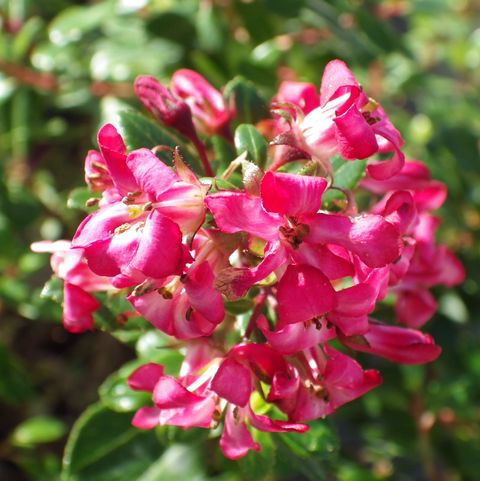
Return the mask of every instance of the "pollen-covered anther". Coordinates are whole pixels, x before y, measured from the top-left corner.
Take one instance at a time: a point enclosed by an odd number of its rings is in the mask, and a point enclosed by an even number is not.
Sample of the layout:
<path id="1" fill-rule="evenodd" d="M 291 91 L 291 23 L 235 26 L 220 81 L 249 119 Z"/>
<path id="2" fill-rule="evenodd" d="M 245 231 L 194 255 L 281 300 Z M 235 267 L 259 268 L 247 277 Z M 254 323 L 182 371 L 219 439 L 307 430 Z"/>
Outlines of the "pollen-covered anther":
<path id="1" fill-rule="evenodd" d="M 125 232 L 129 229 L 131 228 L 131 224 L 127 223 L 125 223 L 115 228 L 114 233 L 115 235 L 121 234 Z"/>
<path id="2" fill-rule="evenodd" d="M 162 288 L 157 289 L 157 292 L 165 299 L 169 300 L 173 298 L 173 294 L 172 293 L 169 289 L 165 287 L 160 287 Z"/>
<path id="3" fill-rule="evenodd" d="M 86 208 L 87 207 L 91 207 L 95 206 L 99 204 L 100 199 L 95 197 L 91 197 L 93 198 L 89 198 L 85 203 Z"/>
<path id="4" fill-rule="evenodd" d="M 149 201 L 142 205 L 142 211 L 147 212 L 147 211 L 151 211 L 153 208 L 153 203 L 150 201 Z"/>
<path id="5" fill-rule="evenodd" d="M 133 192 L 129 192 L 122 198 L 122 202 L 127 205 L 133 203 L 140 194 L 141 196 L 141 192 L 140 191 L 137 191 Z"/>
<path id="6" fill-rule="evenodd" d="M 88 180 L 93 182 L 97 180 L 99 180 L 103 178 L 103 175 L 100 173 L 90 173 L 92 174 L 88 174 L 87 178 Z"/>
<path id="7" fill-rule="evenodd" d="M 150 280 L 145 280 L 145 281 L 135 287 L 132 292 L 132 296 L 137 297 L 139 297 L 148 293 L 154 290 L 155 286 Z"/>
<path id="8" fill-rule="evenodd" d="M 322 386 L 318 384 L 314 384 L 311 380 L 308 379 L 304 381 L 304 386 L 317 397 L 326 400 L 328 400 L 328 393 L 326 389 Z"/>

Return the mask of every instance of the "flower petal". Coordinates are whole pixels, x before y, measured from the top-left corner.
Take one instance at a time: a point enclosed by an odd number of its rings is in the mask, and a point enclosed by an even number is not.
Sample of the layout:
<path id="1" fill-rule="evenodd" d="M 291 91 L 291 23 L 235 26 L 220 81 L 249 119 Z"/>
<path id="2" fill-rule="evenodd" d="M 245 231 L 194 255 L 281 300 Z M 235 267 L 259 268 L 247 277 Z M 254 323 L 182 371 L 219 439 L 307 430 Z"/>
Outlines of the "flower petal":
<path id="1" fill-rule="evenodd" d="M 344 62 L 338 59 L 330 61 L 326 66 L 322 78 L 320 92 L 320 103 L 323 107 L 328 102 L 345 93 L 346 89 L 350 89 L 357 97 L 360 92 L 360 88 L 356 79 L 352 72 L 348 68 Z"/>
<path id="2" fill-rule="evenodd" d="M 137 368 L 128 378 L 128 384 L 131 389 L 145 391 L 149 392 L 153 392 L 156 384 L 164 372 L 163 366 L 155 363 L 147 363 Z"/>
<path id="3" fill-rule="evenodd" d="M 126 162 L 128 167 L 131 171 L 141 191 L 150 195 L 152 200 L 156 200 L 158 196 L 167 190 L 179 179 L 177 175 L 171 168 L 166 165 L 150 150 L 145 148 L 141 148 L 130 153 L 127 157 Z"/>
<path id="4" fill-rule="evenodd" d="M 241 407 L 245 406 L 248 402 L 253 389 L 252 376 L 248 369 L 233 359 L 228 358 L 223 361 L 213 379 L 211 383 L 211 389 L 217 393 L 221 397 L 225 399 L 229 402 Z"/>
<path id="5" fill-rule="evenodd" d="M 136 428 L 145 430 L 152 429 L 159 424 L 159 418 L 161 410 L 157 408 L 153 407 L 146 407 L 146 406 L 139 409 L 135 414 L 132 420 L 131 424 Z"/>
<path id="6" fill-rule="evenodd" d="M 181 408 L 204 401 L 204 398 L 196 395 L 188 390 L 175 378 L 168 376 L 161 376 L 155 385 L 153 392 L 153 401 L 158 408 L 168 409 L 177 408 Z"/>
<path id="7" fill-rule="evenodd" d="M 113 182 L 119 191 L 123 194 L 130 192 L 134 192 L 138 190 L 138 186 L 133 176 L 126 163 L 126 148 L 122 138 L 114 126 L 110 124 L 106 124 L 99 130 L 97 138 L 101 153 L 106 163 Z"/>
<path id="8" fill-rule="evenodd" d="M 364 159 L 372 155 L 378 151 L 378 146 L 375 135 L 372 129 L 356 106 L 352 105 L 346 112 L 338 116 L 333 119 L 336 127 L 336 137 L 338 145 L 338 149 L 341 156 L 346 159 Z"/>
<path id="9" fill-rule="evenodd" d="M 261 185 L 261 194 L 263 206 L 268 212 L 274 212 L 282 215 L 295 216 L 303 214 L 311 214 L 315 213 L 319 210 L 321 205 L 322 195 L 327 185 L 326 179 L 321 177 L 307 176 L 292 174 L 267 172 L 263 178 Z"/>
<path id="10" fill-rule="evenodd" d="M 244 456 L 251 450 L 260 451 L 260 445 L 254 442 L 252 437 L 245 424 L 243 411 L 231 405 L 228 405 L 225 417 L 224 427 L 222 435 L 220 439 L 220 447 L 224 455 L 228 458 L 234 460 L 238 459 Z"/>
<path id="11" fill-rule="evenodd" d="M 138 270 L 148 277 L 158 279 L 175 274 L 180 274 L 183 257 L 182 236 L 178 225 L 169 219 L 161 215 L 158 211 L 154 210 L 147 218 L 139 240 L 138 247 L 130 263 L 130 267 Z"/>
<path id="12" fill-rule="evenodd" d="M 326 321 L 321 321 L 317 324 L 313 322 L 309 323 L 302 323 L 288 324 L 281 329 L 270 331 L 268 324 L 264 316 L 260 316 L 257 320 L 257 325 L 267 340 L 270 345 L 280 353 L 290 355 L 296 353 L 325 342 L 332 339 L 336 336 L 335 328 L 328 328 Z"/>
<path id="13" fill-rule="evenodd" d="M 351 218 L 343 215 L 322 213 L 311 217 L 309 224 L 310 230 L 306 240 L 313 243 L 332 244 L 337 244 L 356 254 L 368 267 L 382 267 L 392 262 L 399 257 L 401 250 L 400 234 L 397 228 L 378 215 L 367 215 Z"/>
<path id="14" fill-rule="evenodd" d="M 63 324 L 66 330 L 73 333 L 77 333 L 93 329 L 94 322 L 92 313 L 100 307 L 100 303 L 92 296 L 79 287 L 75 285 L 65 282 L 64 287 L 63 316 Z"/>
<path id="15" fill-rule="evenodd" d="M 219 292 L 213 288 L 214 275 L 208 261 L 204 262 L 192 268 L 188 271 L 186 279 L 184 283 L 186 291 L 191 307 L 198 312 L 212 323 L 217 324 L 223 320 L 224 316 L 224 306 L 222 298 Z"/>
<path id="16" fill-rule="evenodd" d="M 277 292 L 279 320 L 278 329 L 288 324 L 299 322 L 304 322 L 315 318 L 333 309 L 336 304 L 336 294 L 327 277 L 319 270 L 313 267 L 306 265 L 290 265 L 281 279 L 279 283 Z"/>
<path id="17" fill-rule="evenodd" d="M 280 85 L 274 101 L 284 103 L 290 103 L 297 106 L 302 110 L 304 114 L 308 114 L 312 110 L 320 105 L 319 95 L 318 95 L 316 86 L 310 83 L 289 81 L 283 81 Z"/>
<path id="18" fill-rule="evenodd" d="M 441 348 L 435 344 L 433 338 L 429 335 L 416 330 L 402 327 L 385 325 L 374 322 L 370 322 L 370 327 L 368 332 L 363 335 L 363 340 L 355 338 L 341 338 L 342 343 L 351 348 L 362 352 L 366 352 L 383 357 L 391 361 L 402 364 L 421 364 L 433 361 L 441 354 Z"/>
<path id="19" fill-rule="evenodd" d="M 260 197 L 251 197 L 244 193 L 230 192 L 224 192 L 210 195 L 204 200 L 213 215 L 216 223 L 220 230 L 227 233 L 246 232 L 263 239 L 272 241 L 278 239 L 278 230 L 282 223 L 281 219 L 278 215 L 268 213 L 263 209 Z"/>
<path id="20" fill-rule="evenodd" d="M 395 311 L 398 321 L 411 328 L 419 328 L 433 316 L 437 308 L 436 300 L 428 290 L 417 287 L 414 289 L 408 289 L 399 291 L 395 307 Z"/>

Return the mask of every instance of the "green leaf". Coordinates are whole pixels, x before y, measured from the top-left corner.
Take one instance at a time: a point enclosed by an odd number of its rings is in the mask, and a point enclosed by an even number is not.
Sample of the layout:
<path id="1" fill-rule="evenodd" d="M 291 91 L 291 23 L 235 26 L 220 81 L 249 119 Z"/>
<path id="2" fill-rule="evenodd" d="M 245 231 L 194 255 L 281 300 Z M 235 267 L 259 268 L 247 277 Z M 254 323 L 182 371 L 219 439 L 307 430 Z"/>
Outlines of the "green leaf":
<path id="1" fill-rule="evenodd" d="M 138 360 L 127 363 L 116 372 L 110 375 L 102 384 L 99 388 L 99 396 L 103 403 L 109 408 L 117 412 L 132 412 L 149 403 L 151 396 L 149 393 L 132 390 L 127 383 L 128 376 L 138 367 L 144 363 Z"/>
<path id="2" fill-rule="evenodd" d="M 49 299 L 53 301 L 58 304 L 61 304 L 63 301 L 63 284 L 64 286 L 63 280 L 53 275 L 45 284 L 40 294 L 42 298 Z"/>
<path id="3" fill-rule="evenodd" d="M 268 105 L 266 101 L 261 95 L 253 83 L 243 77 L 237 76 L 225 85 L 224 91 L 224 95 L 228 102 L 233 102 L 235 106 L 236 118 L 240 123 L 246 123 L 253 124 L 262 119 L 268 117 L 269 113 Z"/>
<path id="4" fill-rule="evenodd" d="M 215 161 L 220 168 L 214 170 L 225 170 L 231 162 L 236 156 L 235 150 L 231 144 L 223 136 L 215 135 L 211 137 L 211 141 L 215 157 Z"/>
<path id="5" fill-rule="evenodd" d="M 179 145 L 183 159 L 197 172 L 203 172 L 198 160 L 191 156 L 185 145 L 185 140 L 162 125 L 134 111 L 124 111 L 119 113 L 119 130 L 124 139 L 128 150 L 132 150 L 140 148 L 152 148 L 158 145 L 163 145 L 173 149 Z M 156 154 L 162 161 L 169 165 L 172 165 L 172 153 L 165 151 L 160 151 Z"/>
<path id="6" fill-rule="evenodd" d="M 99 403 L 88 408 L 75 423 L 67 443 L 63 460 L 62 481 L 139 481 L 161 454 L 161 446 L 153 431 L 142 431 L 131 426 L 131 414 L 114 412 Z"/>
<path id="7" fill-rule="evenodd" d="M 55 441 L 62 437 L 66 431 L 66 427 L 63 422 L 55 418 L 48 416 L 36 416 L 26 420 L 16 427 L 11 437 L 11 442 L 14 446 L 25 447 L 31 446 L 37 444 L 47 443 Z"/>
<path id="8" fill-rule="evenodd" d="M 12 47 L 12 60 L 19 61 L 27 54 L 29 49 L 33 46 L 33 43 L 39 36 L 44 27 L 44 21 L 39 17 L 31 17 L 24 24 L 19 32 L 15 35 Z"/>
<path id="9" fill-rule="evenodd" d="M 143 474 L 134 480 L 137 481 L 203 481 L 207 479 L 204 473 L 203 464 L 199 451 L 194 446 L 190 445 L 174 444 L 167 449 L 161 458 L 151 465 Z"/>
<path id="10" fill-rule="evenodd" d="M 174 339 L 169 337 L 157 330 L 153 330 L 146 333 L 139 338 L 136 345 L 136 350 L 139 357 L 146 362 L 155 362 L 163 365 L 167 374 L 178 374 L 180 366 L 183 360 L 183 356 L 178 350 L 179 346 L 174 345 Z"/>
<path id="11" fill-rule="evenodd" d="M 49 35 L 52 43 L 59 45 L 65 45 L 80 40 L 86 33 L 98 28 L 105 19 L 113 15 L 113 6 L 112 2 L 105 1 L 92 6 L 73 6 L 63 10 L 54 18 L 49 27 Z"/>
<path id="12" fill-rule="evenodd" d="M 253 125 L 245 124 L 241 124 L 236 128 L 234 138 L 235 145 L 238 156 L 244 152 L 247 152 L 247 159 L 262 167 L 265 166 L 267 154 L 267 143 L 263 136 L 261 135 Z"/>
<path id="13" fill-rule="evenodd" d="M 361 160 L 347 161 L 336 155 L 331 161 L 334 174 L 334 180 L 333 185 L 346 190 L 352 190 L 355 188 L 365 172 L 366 164 L 366 160 Z M 340 191 L 334 189 L 330 189 L 324 193 L 322 200 L 324 206 L 329 207 L 334 201 L 344 199 L 345 195 Z"/>

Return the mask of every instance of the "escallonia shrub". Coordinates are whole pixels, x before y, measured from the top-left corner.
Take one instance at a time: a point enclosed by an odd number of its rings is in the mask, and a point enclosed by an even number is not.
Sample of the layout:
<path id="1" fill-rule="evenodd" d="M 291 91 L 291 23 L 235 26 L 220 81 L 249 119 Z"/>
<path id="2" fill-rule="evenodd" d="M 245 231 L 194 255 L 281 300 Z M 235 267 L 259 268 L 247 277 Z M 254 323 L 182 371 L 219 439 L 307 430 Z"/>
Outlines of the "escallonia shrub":
<path id="1" fill-rule="evenodd" d="M 63 281 L 63 326 L 76 333 L 94 328 L 94 315 L 102 306 L 102 292 L 124 296 L 130 304 L 123 317 L 126 322 L 138 315 L 182 347 L 183 362 L 176 378 L 166 373 L 163 365 L 151 361 L 137 368 L 127 379 L 131 389 L 151 393 L 151 402 L 136 411 L 131 424 L 142 430 L 162 425 L 219 430 L 222 454 L 231 459 L 243 458 L 249 450 L 261 450 L 250 430 L 301 433 L 309 429 L 307 422 L 330 415 L 340 406 L 362 396 L 382 382 L 378 370 L 364 370 L 352 356 L 356 350 L 403 364 L 428 363 L 442 352 L 431 336 L 419 330 L 434 314 L 437 304 L 429 289 L 437 285 L 454 286 L 464 279 L 464 269 L 451 251 L 434 240 L 439 219 L 432 214 L 446 199 L 446 186 L 431 178 L 428 168 L 419 160 L 405 160 L 402 150 L 403 139 L 378 102 L 367 97 L 347 65 L 335 59 L 325 67 L 319 92 L 314 84 L 283 81 L 270 104 L 270 113 L 231 130 L 241 117 L 240 90 L 218 91 L 196 72 L 184 69 L 175 72 L 168 88 L 149 75 L 135 80 L 135 93 L 150 115 L 185 146 L 149 145 L 129 150 L 115 125 L 105 124 L 98 133 L 98 149 L 87 152 L 84 177 L 93 197 L 86 202 L 95 209 L 79 224 L 72 241 L 38 242 L 31 247 L 37 252 L 50 252 L 53 272 Z M 378 305 L 391 306 L 396 322 L 383 322 L 373 316 Z M 218 145 L 227 153 L 221 160 Z"/>

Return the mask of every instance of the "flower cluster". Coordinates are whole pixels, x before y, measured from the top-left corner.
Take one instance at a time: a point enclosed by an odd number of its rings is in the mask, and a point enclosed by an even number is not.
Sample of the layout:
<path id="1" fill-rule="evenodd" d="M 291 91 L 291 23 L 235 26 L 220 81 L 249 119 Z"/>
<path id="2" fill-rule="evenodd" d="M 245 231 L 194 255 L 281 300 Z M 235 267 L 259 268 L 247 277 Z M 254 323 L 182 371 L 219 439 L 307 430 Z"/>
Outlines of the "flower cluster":
<path id="1" fill-rule="evenodd" d="M 223 172 L 215 172 L 216 161 L 208 139 L 215 134 L 232 143 L 231 130 L 236 118 L 235 102 L 229 102 L 198 73 L 183 69 L 174 73 L 169 89 L 151 77 L 139 77 L 134 84 L 137 96 L 155 119 L 184 137 L 197 152 L 206 176 L 200 179 L 185 162 L 179 149 L 171 149 L 172 167 L 161 161 L 155 153 L 166 146 L 129 151 L 114 125 L 103 125 L 98 134 L 99 151 L 89 151 L 85 164 L 85 178 L 90 189 L 98 194 L 98 208 L 80 224 L 71 242 L 36 243 L 33 250 L 53 252 L 52 267 L 57 276 L 64 279 L 64 325 L 73 333 L 92 328 L 99 303 L 93 293 L 112 289 L 124 293 L 134 310 L 159 330 L 181 342 L 185 357 L 177 378 L 165 374 L 163 366 L 151 362 L 136 369 L 129 378 L 130 388 L 152 393 L 152 405 L 139 409 L 132 423 L 143 430 L 166 424 L 182 427 L 223 428 L 219 444 L 225 456 L 235 460 L 260 447 L 250 429 L 271 432 L 308 430 L 306 422 L 329 415 L 342 405 L 361 396 L 382 382 L 377 370 L 364 370 L 352 356 L 353 351 L 366 352 L 398 363 L 413 364 L 433 361 L 442 351 L 432 338 L 418 329 L 434 314 L 437 305 L 429 289 L 436 285 L 454 286 L 464 279 L 462 266 L 449 249 L 434 242 L 438 219 L 430 213 L 445 201 L 446 186 L 432 179 L 426 166 L 419 161 L 405 161 L 401 148 L 403 140 L 377 101 L 368 98 L 345 63 L 334 59 L 325 69 L 319 95 L 314 84 L 283 82 L 272 102 L 272 117 L 256 123 L 270 145 L 264 169 L 240 156 Z M 334 156 L 348 162 L 369 159 L 361 182 L 351 189 L 337 188 L 331 161 Z M 378 303 L 393 305 L 398 323 L 385 323 L 372 317 Z M 242 299 L 249 307 L 243 328 L 230 307 Z M 367 210 L 358 211 L 353 188 L 371 201 Z M 238 185 L 230 178 L 236 167 L 243 167 L 243 184 Z M 340 195 L 338 202 L 326 202 L 324 198 L 333 192 Z"/>

